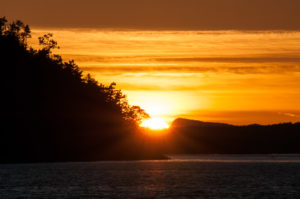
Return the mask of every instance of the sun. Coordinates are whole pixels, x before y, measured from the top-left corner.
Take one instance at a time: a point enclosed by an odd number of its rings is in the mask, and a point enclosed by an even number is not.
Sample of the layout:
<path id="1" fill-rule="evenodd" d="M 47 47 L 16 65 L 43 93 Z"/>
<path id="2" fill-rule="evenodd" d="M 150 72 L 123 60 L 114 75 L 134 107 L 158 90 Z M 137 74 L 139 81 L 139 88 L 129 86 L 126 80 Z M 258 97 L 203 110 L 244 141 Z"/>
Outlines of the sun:
<path id="1" fill-rule="evenodd" d="M 162 118 L 154 117 L 155 118 L 151 118 L 147 120 L 146 120 L 140 124 L 141 127 L 145 127 L 155 130 L 160 130 L 169 128 L 169 126 Z"/>

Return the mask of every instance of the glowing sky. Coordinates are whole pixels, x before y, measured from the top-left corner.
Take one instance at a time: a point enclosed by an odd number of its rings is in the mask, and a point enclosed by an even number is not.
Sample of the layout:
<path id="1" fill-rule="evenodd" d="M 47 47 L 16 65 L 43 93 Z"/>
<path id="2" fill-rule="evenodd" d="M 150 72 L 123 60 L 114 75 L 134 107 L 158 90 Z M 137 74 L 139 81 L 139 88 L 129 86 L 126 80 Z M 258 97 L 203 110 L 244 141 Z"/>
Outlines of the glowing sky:
<path id="1" fill-rule="evenodd" d="M 108 84 L 113 81 L 117 82 L 119 88 L 127 94 L 131 104 L 139 105 L 153 116 L 164 117 L 169 121 L 177 117 L 186 117 L 195 119 L 208 120 L 236 123 L 250 123 L 254 122 L 267 123 L 286 121 L 298 121 L 300 108 L 300 32 L 264 31 L 120 31 L 98 30 L 44 30 L 34 30 L 33 36 L 35 38 L 45 32 L 53 32 L 62 47 L 57 53 L 62 54 L 65 59 L 74 59 L 84 71 L 91 73 L 98 81 Z"/>
<path id="2" fill-rule="evenodd" d="M 147 111 L 151 116 L 163 118 L 169 123 L 177 117 L 182 117 L 207 121 L 226 122 L 234 124 L 292 122 L 300 121 L 300 1 L 296 0 L 174 0 L 112 0 L 62 1 L 55 0 L 48 4 L 38 0 L 18 1 L 1 1 L 0 11 L 10 19 L 20 19 L 32 26 L 33 34 L 32 45 L 36 46 L 37 42 L 36 38 L 47 32 L 52 32 L 62 49 L 55 52 L 64 56 L 65 60 L 74 59 L 84 71 L 92 74 L 98 81 L 106 84 L 115 81 L 120 89 L 128 96 L 130 104 L 139 105 Z"/>

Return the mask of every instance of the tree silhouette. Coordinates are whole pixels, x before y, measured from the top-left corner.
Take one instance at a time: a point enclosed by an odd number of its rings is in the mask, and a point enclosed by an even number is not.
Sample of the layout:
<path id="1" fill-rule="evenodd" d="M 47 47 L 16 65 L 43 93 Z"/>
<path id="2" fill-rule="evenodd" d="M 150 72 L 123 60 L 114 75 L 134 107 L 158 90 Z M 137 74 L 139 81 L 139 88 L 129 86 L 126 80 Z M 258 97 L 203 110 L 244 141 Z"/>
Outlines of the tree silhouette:
<path id="1" fill-rule="evenodd" d="M 51 33 L 39 37 L 39 42 L 42 47 L 39 51 L 27 45 L 27 39 L 31 37 L 29 26 L 18 20 L 9 24 L 4 16 L 0 20 L 0 55 L 1 67 L 4 71 L 2 87 L 6 101 L 2 106 L 6 116 L 5 123 L 10 124 L 10 128 L 3 134 L 5 139 L 1 139 L 1 151 L 11 151 L 2 155 L 3 162 L 26 161 L 90 160 L 117 158 L 120 151 L 133 146 L 128 146 L 114 150 L 115 154 L 107 155 L 110 148 L 125 139 L 135 140 L 135 132 L 139 123 L 145 118 L 149 117 L 147 113 L 139 107 L 129 105 L 125 95 L 120 90 L 116 89 L 116 82 L 107 86 L 99 83 L 89 74 L 83 77 L 83 73 L 73 60 L 64 62 L 60 55 L 53 54 L 52 49 L 59 48 Z M 7 116 L 16 110 L 16 115 L 12 118 Z M 127 154 L 127 158 L 134 154 Z"/>

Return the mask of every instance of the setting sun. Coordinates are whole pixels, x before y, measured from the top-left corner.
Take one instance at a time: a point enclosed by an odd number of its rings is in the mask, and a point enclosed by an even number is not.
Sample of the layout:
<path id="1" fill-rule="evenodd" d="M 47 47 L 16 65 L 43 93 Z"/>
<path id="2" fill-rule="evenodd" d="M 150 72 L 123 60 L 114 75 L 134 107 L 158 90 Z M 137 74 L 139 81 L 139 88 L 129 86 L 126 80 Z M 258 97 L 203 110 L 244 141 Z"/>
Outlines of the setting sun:
<path id="1" fill-rule="evenodd" d="M 159 130 L 169 128 L 169 125 L 161 118 L 151 118 L 149 119 L 144 121 L 140 126 L 149 128 L 155 130 Z"/>

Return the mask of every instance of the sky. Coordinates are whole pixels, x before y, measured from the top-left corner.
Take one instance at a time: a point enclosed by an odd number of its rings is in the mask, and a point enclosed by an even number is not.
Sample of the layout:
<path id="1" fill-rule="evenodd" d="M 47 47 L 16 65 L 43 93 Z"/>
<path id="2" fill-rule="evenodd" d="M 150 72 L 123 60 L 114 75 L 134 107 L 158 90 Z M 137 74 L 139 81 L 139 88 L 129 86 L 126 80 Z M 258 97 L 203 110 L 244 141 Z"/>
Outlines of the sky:
<path id="1" fill-rule="evenodd" d="M 54 52 L 62 55 L 65 60 L 73 59 L 85 73 L 91 73 L 99 82 L 107 84 L 114 81 L 127 96 L 130 104 L 142 106 L 152 117 L 159 117 L 169 122 L 178 117 L 208 121 L 236 124 L 292 122 L 300 121 L 300 1 L 296 0 L 110 0 L 62 1 L 54 0 L 47 2 L 34 0 L 20 1 L 13 0 L 7 1 L 0 0 L 0 15 L 5 16 L 10 20 L 20 19 L 31 26 L 33 38 L 28 42 L 37 47 L 37 37 L 49 32 L 53 33 L 61 48 Z"/>
<path id="2" fill-rule="evenodd" d="M 300 16 L 300 4 L 299 0 L 84 0 L 52 0 L 47 2 L 38 0 L 1 0 L 0 13 L 13 19 L 22 19 L 33 26 L 48 27 L 66 27 L 111 28 L 148 29 L 181 30 L 218 30 L 223 29 L 262 30 L 269 29 L 300 30 L 299 20 Z"/>

